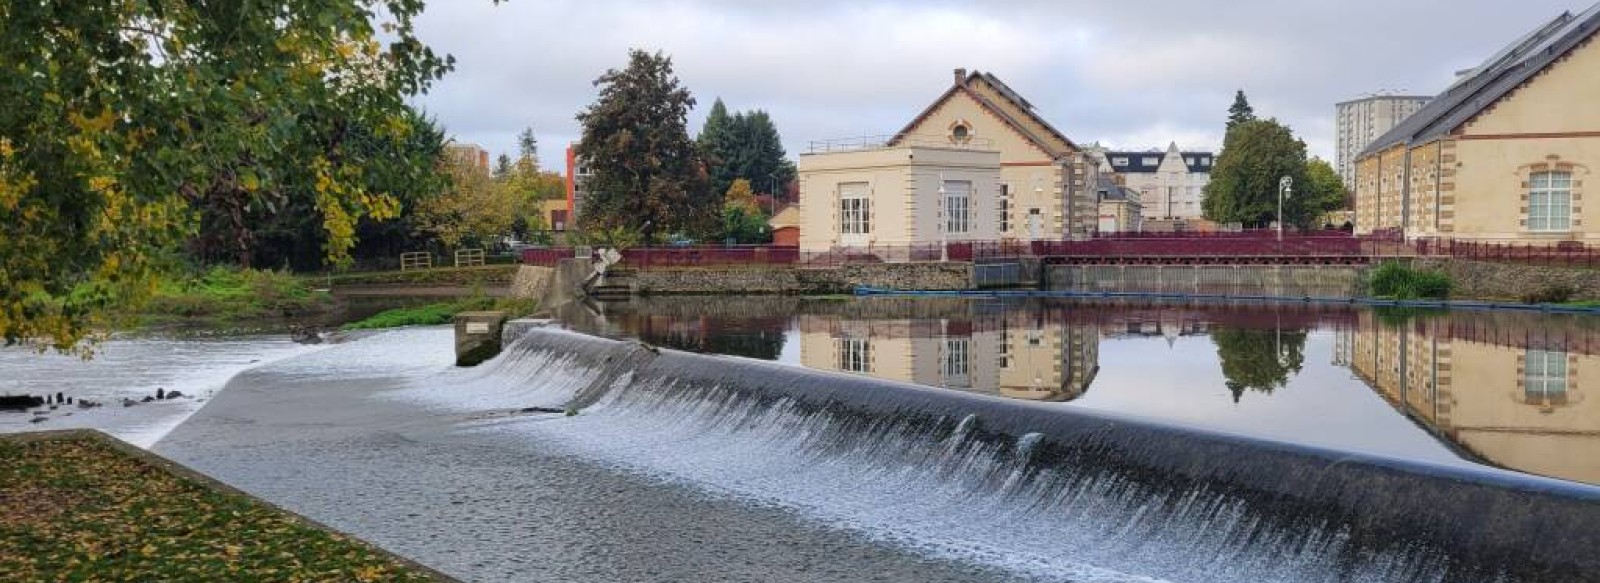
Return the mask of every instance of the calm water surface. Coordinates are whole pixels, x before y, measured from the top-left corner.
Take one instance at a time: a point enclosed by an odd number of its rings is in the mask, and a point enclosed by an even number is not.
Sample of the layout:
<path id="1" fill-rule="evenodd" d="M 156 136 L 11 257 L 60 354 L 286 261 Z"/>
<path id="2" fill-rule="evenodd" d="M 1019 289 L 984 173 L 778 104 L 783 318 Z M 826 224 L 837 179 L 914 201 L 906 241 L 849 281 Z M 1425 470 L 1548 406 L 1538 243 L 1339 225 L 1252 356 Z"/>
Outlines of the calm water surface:
<path id="1" fill-rule="evenodd" d="M 660 298 L 610 306 L 603 311 L 573 308 L 561 317 L 570 328 L 686 350 L 742 356 L 958 390 L 1120 412 L 1259 437 L 1445 464 L 1486 464 L 1538 475 L 1600 485 L 1600 404 L 1587 394 L 1600 389 L 1599 320 L 1587 317 L 1513 313 L 1384 311 L 1338 305 L 1087 303 L 1074 301 L 862 298 L 832 300 Z"/>

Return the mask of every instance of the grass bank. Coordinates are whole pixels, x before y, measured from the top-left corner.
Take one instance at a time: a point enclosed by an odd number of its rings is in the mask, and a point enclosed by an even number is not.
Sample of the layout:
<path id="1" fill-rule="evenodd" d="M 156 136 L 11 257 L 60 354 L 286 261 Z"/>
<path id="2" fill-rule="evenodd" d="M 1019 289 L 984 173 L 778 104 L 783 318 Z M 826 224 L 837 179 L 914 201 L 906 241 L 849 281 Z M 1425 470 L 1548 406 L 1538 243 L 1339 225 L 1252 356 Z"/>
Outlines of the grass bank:
<path id="1" fill-rule="evenodd" d="M 308 279 L 321 286 L 419 285 L 496 286 L 511 283 L 519 265 L 489 265 L 478 267 L 425 269 L 405 271 L 393 271 L 307 276 Z"/>
<path id="2" fill-rule="evenodd" d="M 199 320 L 248 321 L 295 318 L 328 313 L 336 308 L 336 302 L 328 293 L 315 290 L 309 282 L 286 272 L 216 267 L 201 273 L 169 277 L 158 284 L 154 297 L 142 310 L 148 320 L 195 319 Z"/>
<path id="3" fill-rule="evenodd" d="M 533 300 L 504 298 L 474 298 L 458 301 L 437 303 L 414 307 L 388 310 L 359 321 L 347 323 L 341 327 L 345 330 L 362 330 L 391 328 L 407 326 L 438 325 L 450 323 L 455 315 L 461 312 L 491 310 L 505 311 L 512 318 L 522 317 L 533 313 L 537 307 L 537 302 Z"/>
<path id="4" fill-rule="evenodd" d="M 441 578 L 375 549 L 204 480 L 136 456 L 93 434 L 78 433 L 34 439 L 0 438 L 0 501 L 0 581 L 435 581 Z"/>

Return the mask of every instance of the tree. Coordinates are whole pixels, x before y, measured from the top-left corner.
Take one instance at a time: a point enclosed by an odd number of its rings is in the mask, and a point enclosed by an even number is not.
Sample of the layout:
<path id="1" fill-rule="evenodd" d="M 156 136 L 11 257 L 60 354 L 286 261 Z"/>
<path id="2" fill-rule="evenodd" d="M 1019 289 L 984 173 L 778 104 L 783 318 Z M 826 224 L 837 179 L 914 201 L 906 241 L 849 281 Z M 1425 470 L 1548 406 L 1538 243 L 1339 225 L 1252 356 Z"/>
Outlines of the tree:
<path id="1" fill-rule="evenodd" d="M 1284 222 L 1305 227 L 1316 219 L 1315 206 L 1307 202 L 1304 192 L 1306 185 L 1306 145 L 1294 136 L 1289 128 L 1273 120 L 1253 120 L 1241 123 L 1228 132 L 1223 149 L 1212 170 L 1211 179 L 1204 191 L 1203 208 L 1205 218 L 1222 223 L 1241 223 L 1248 227 L 1264 227 L 1277 219 L 1280 179 L 1288 176 L 1293 182 L 1293 194 L 1283 199 Z"/>
<path id="2" fill-rule="evenodd" d="M 416 228 L 420 234 L 435 238 L 447 248 L 470 247 L 481 247 L 510 232 L 517 205 L 515 198 L 502 183 L 495 180 L 486 172 L 469 161 L 446 155 L 441 161 L 450 179 L 450 186 L 445 193 L 421 202 L 416 211 Z"/>
<path id="3" fill-rule="evenodd" d="M 722 227 L 721 238 L 743 244 L 756 244 L 770 242 L 771 236 L 767 228 L 768 218 L 762 210 L 748 180 L 741 178 L 735 180 L 725 195 L 722 211 Z"/>
<path id="4" fill-rule="evenodd" d="M 433 54 L 413 33 L 412 19 L 424 9 L 420 0 L 333 0 L 312 3 L 265 0 L 256 2 L 11 2 L 0 14 L 0 186 L 0 316 L 0 332 L 8 345 L 23 342 L 65 350 L 151 294 L 159 256 L 196 231 L 198 207 L 209 207 L 230 223 L 244 262 L 254 233 L 243 218 L 259 209 L 276 210 L 298 193 L 308 193 L 325 237 L 321 250 L 328 263 L 347 263 L 358 223 L 365 217 L 388 218 L 399 212 L 394 197 L 379 189 L 349 141 L 371 131 L 385 140 L 402 139 L 410 127 L 406 102 L 451 68 L 451 59 Z"/>
<path id="5" fill-rule="evenodd" d="M 1227 125 L 1227 129 L 1231 131 L 1233 128 L 1242 123 L 1256 120 L 1253 108 L 1249 103 L 1243 91 L 1238 89 L 1233 103 L 1229 109 L 1229 119 Z"/>
<path id="6" fill-rule="evenodd" d="M 493 172 L 493 176 L 498 179 L 506 179 L 512 172 L 512 164 L 510 156 L 502 153 L 497 158 Z"/>
<path id="7" fill-rule="evenodd" d="M 749 180 L 741 178 L 734 180 L 724 197 L 724 206 L 741 209 L 753 213 L 761 212 L 757 204 L 756 197 Z"/>
<path id="8" fill-rule="evenodd" d="M 1334 210 L 1347 209 L 1351 204 L 1350 195 L 1340 176 L 1330 163 L 1319 158 L 1313 158 L 1307 163 L 1306 174 L 1306 185 L 1303 190 L 1310 218 L 1315 220 Z"/>
<path id="9" fill-rule="evenodd" d="M 1286 385 L 1290 376 L 1297 374 L 1302 370 L 1307 333 L 1303 330 L 1289 331 L 1216 328 L 1211 331 L 1211 337 L 1217 348 L 1225 383 L 1237 404 L 1246 390 L 1270 393 Z"/>
<path id="10" fill-rule="evenodd" d="M 532 127 L 526 127 L 518 136 L 519 163 L 530 165 L 535 170 L 539 169 L 538 150 L 538 143 Z"/>
<path id="11" fill-rule="evenodd" d="M 709 190 L 705 168 L 686 128 L 687 114 L 696 102 L 673 73 L 671 58 L 634 49 L 624 70 L 609 70 L 594 82 L 600 89 L 598 100 L 577 116 L 584 133 L 576 151 L 592 170 L 582 216 L 586 228 L 607 229 L 622 227 L 639 230 L 646 240 L 653 240 L 656 232 L 705 232 L 717 219 L 720 195 Z"/>
<path id="12" fill-rule="evenodd" d="M 730 117 L 724 104 L 719 98 L 714 104 L 698 139 L 698 143 L 710 168 L 709 173 L 713 192 L 726 192 L 736 178 L 748 179 L 757 192 L 769 194 L 782 194 L 797 173 L 793 163 L 787 158 L 779 132 L 767 112 L 759 110 L 738 113 Z"/>

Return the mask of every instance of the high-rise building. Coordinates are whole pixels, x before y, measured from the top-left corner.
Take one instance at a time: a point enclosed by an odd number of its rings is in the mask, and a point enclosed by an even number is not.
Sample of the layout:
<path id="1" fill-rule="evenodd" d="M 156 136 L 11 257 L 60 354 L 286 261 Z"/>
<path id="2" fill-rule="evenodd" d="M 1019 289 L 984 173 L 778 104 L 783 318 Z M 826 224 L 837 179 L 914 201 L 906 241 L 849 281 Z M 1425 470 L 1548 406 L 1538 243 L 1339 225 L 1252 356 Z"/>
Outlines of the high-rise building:
<path id="1" fill-rule="evenodd" d="M 1336 168 L 1347 188 L 1353 188 L 1356 178 L 1355 161 L 1367 146 L 1421 108 L 1433 98 L 1422 96 L 1378 95 L 1336 104 L 1337 119 Z"/>

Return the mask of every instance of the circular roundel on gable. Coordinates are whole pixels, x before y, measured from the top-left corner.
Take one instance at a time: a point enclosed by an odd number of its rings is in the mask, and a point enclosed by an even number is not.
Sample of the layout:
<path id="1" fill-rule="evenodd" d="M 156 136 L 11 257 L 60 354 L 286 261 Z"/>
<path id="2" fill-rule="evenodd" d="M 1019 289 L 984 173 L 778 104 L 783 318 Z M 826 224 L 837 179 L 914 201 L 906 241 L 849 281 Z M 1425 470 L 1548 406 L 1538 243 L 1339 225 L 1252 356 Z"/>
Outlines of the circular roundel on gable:
<path id="1" fill-rule="evenodd" d="M 969 143 L 972 137 L 972 129 L 971 124 L 964 120 L 959 120 L 950 125 L 949 131 L 949 136 L 952 143 L 961 144 Z"/>

